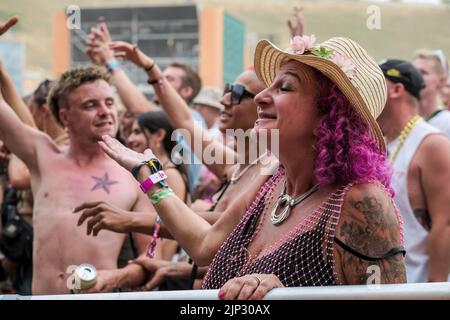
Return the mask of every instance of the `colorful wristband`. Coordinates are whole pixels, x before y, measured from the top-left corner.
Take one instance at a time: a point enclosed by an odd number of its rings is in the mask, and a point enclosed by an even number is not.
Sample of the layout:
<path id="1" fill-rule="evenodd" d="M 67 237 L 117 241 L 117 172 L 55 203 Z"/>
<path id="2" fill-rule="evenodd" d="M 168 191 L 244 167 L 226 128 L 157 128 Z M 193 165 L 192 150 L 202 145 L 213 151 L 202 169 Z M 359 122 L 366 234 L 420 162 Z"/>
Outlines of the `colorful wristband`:
<path id="1" fill-rule="evenodd" d="M 120 63 L 115 59 L 111 59 L 107 61 L 106 61 L 105 65 L 109 72 L 113 73 L 116 69 L 120 68 Z"/>
<path id="2" fill-rule="evenodd" d="M 161 225 L 161 221 L 159 215 L 157 215 L 153 229 L 152 236 L 152 240 L 149 245 L 147 249 L 147 257 L 153 258 L 155 249 L 157 244 L 157 240 L 159 236 L 159 232 Z"/>
<path id="3" fill-rule="evenodd" d="M 150 188 L 155 184 L 167 179 L 167 176 L 164 171 L 161 170 L 156 173 L 149 175 L 147 179 L 143 182 L 140 185 L 141 190 L 145 193 L 147 193 Z"/>
<path id="4" fill-rule="evenodd" d="M 173 195 L 174 194 L 173 190 L 167 187 L 167 188 L 158 189 L 157 191 L 156 191 L 151 195 L 149 197 L 153 205 L 157 205 L 160 201 Z"/>
<path id="5" fill-rule="evenodd" d="M 149 167 L 152 174 L 157 172 L 163 169 L 158 159 L 154 158 L 151 158 L 153 159 L 143 161 L 137 166 L 132 168 L 131 171 L 132 174 L 135 179 L 138 180 L 138 176 L 140 168 L 145 165 Z"/>

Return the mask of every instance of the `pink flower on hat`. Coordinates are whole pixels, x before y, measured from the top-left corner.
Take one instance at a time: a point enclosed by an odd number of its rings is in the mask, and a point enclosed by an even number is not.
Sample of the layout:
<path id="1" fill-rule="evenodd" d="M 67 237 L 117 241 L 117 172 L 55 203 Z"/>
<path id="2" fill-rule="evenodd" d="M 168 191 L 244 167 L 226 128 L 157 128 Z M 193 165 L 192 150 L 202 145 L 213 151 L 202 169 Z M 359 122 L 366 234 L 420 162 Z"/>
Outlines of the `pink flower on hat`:
<path id="1" fill-rule="evenodd" d="M 294 53 L 301 54 L 303 54 L 305 50 L 305 44 L 301 36 L 296 36 L 292 38 L 290 42 L 290 45 Z"/>
<path id="2" fill-rule="evenodd" d="M 303 36 L 303 40 L 305 44 L 305 50 L 312 50 L 314 47 L 316 40 L 316 39 L 315 35 L 308 36 L 304 35 L 306 36 Z"/>
<path id="3" fill-rule="evenodd" d="M 335 52 L 332 56 L 331 59 L 338 67 L 340 67 L 343 72 L 347 75 L 349 79 L 353 79 L 356 75 L 357 71 L 356 65 L 353 63 L 352 59 L 347 56 L 340 54 Z"/>
<path id="4" fill-rule="evenodd" d="M 317 38 L 313 35 L 309 36 L 296 36 L 291 39 L 290 44 L 291 47 L 293 51 L 293 53 L 298 54 L 302 54 L 306 51 L 310 51 L 313 49 L 316 39 Z"/>

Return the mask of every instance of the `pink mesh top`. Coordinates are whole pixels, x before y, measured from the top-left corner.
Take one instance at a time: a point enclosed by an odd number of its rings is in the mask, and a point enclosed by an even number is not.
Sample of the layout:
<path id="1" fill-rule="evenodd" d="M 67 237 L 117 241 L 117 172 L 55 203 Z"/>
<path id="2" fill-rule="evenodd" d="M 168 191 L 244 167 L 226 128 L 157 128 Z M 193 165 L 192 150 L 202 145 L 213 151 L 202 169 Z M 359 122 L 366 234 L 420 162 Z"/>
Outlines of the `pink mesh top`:
<path id="1" fill-rule="evenodd" d="M 335 192 L 317 209 L 300 222 L 297 226 L 282 238 L 253 259 L 249 259 L 246 248 L 259 228 L 260 216 L 267 212 L 267 206 L 271 199 L 274 187 L 284 175 L 284 169 L 280 167 L 276 174 L 271 177 L 263 186 L 252 204 L 241 221 L 225 241 L 215 256 L 203 283 L 203 289 L 216 289 L 221 287 L 230 279 L 252 273 L 275 274 L 286 287 L 313 286 L 320 286 L 341 284 L 334 269 L 333 245 L 336 227 L 339 217 L 345 194 L 351 184 L 341 187 Z"/>

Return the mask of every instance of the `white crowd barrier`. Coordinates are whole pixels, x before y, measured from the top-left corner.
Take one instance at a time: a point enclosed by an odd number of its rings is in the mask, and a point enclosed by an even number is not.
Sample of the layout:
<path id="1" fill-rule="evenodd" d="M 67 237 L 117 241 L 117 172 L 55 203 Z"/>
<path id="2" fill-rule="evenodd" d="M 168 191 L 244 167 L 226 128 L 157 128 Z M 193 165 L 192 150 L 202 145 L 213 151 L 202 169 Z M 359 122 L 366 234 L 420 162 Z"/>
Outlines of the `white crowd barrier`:
<path id="1" fill-rule="evenodd" d="M 397 284 L 371 285 L 345 286 L 313 287 L 285 288 L 274 289 L 267 294 L 264 300 L 450 300 L 450 282 L 442 282 L 439 283 Z M 218 290 L 185 290 L 181 291 L 161 291 L 87 294 L 47 295 L 19 296 L 21 295 L 0 295 L 0 300 L 218 300 Z"/>

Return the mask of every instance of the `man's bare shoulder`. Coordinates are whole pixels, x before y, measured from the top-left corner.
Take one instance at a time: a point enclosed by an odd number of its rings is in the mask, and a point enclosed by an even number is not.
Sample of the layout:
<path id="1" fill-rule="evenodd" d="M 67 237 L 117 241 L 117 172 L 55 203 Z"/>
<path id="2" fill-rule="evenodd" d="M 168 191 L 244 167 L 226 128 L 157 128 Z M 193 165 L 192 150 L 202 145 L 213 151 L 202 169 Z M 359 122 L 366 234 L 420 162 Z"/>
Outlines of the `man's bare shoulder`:
<path id="1" fill-rule="evenodd" d="M 420 163 L 421 167 L 426 167 L 435 168 L 436 166 L 445 165 L 445 166 L 450 165 L 450 139 L 444 134 L 438 133 L 436 134 L 430 134 L 424 138 L 416 154 L 417 159 Z"/>

